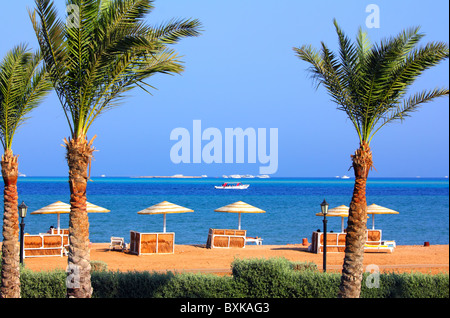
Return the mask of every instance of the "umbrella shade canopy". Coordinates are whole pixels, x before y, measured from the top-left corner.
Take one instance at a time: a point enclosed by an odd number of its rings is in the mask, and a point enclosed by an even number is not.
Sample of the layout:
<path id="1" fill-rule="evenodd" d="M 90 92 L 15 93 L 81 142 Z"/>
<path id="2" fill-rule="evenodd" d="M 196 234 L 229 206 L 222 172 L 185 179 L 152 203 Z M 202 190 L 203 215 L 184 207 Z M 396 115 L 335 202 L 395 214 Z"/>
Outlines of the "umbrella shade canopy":
<path id="1" fill-rule="evenodd" d="M 164 201 L 162 202 L 154 205 L 138 212 L 136 213 L 141 214 L 163 214 L 164 216 L 164 220 L 163 231 L 165 234 L 166 230 L 166 214 L 179 213 L 193 212 L 195 211 L 190 209 L 168 202 L 169 201 Z"/>
<path id="2" fill-rule="evenodd" d="M 367 211 L 368 214 L 398 214 L 400 213 L 391 209 L 380 206 L 375 204 L 372 204 L 368 206 Z"/>
<path id="3" fill-rule="evenodd" d="M 70 205 L 66 203 L 59 201 L 56 202 L 44 207 L 30 213 L 31 214 L 56 214 L 69 213 L 70 211 Z"/>
<path id="4" fill-rule="evenodd" d="M 154 205 L 138 212 L 138 214 L 160 214 L 173 213 L 177 213 L 194 212 L 193 210 L 174 204 L 167 201 L 162 202 Z"/>
<path id="5" fill-rule="evenodd" d="M 93 204 L 89 202 L 86 202 L 86 206 L 88 214 L 89 213 L 105 213 L 110 212 L 110 210 L 103 208 L 99 206 Z"/>
<path id="6" fill-rule="evenodd" d="M 344 205 L 341 205 L 339 206 L 328 210 L 327 216 L 336 217 L 341 217 L 341 231 L 343 234 L 344 230 L 344 217 L 348 217 L 349 213 L 349 207 L 348 207 Z M 319 212 L 321 213 L 316 213 L 316 216 L 323 216 L 323 213 Z"/>
<path id="7" fill-rule="evenodd" d="M 213 210 L 216 212 L 239 213 L 265 213 L 265 211 L 241 201 L 236 202 L 223 207 Z"/>
<path id="8" fill-rule="evenodd" d="M 327 216 L 333 216 L 348 217 L 349 213 L 349 207 L 345 206 L 346 205 L 342 205 L 328 210 Z M 316 216 L 323 216 L 323 214 L 321 211 L 320 213 L 316 213 Z"/>
<path id="9" fill-rule="evenodd" d="M 375 229 L 375 224 L 374 220 L 375 214 L 398 214 L 400 213 L 391 209 L 380 206 L 375 204 L 372 204 L 367 207 L 367 214 L 372 214 L 372 229 Z"/>
<path id="10" fill-rule="evenodd" d="M 242 201 L 238 201 L 238 202 L 233 203 L 223 207 L 213 210 L 216 212 L 237 213 L 239 214 L 239 224 L 238 229 L 241 229 L 241 213 L 265 213 L 265 211 L 263 210 L 248 204 Z"/>
<path id="11" fill-rule="evenodd" d="M 59 201 L 56 202 L 49 205 L 32 212 L 29 214 L 57 214 L 58 231 L 59 233 L 60 225 L 60 214 L 66 214 L 70 213 L 70 204 L 69 204 Z M 111 211 L 88 202 L 86 202 L 86 206 L 88 214 L 89 213 L 106 213 Z"/>

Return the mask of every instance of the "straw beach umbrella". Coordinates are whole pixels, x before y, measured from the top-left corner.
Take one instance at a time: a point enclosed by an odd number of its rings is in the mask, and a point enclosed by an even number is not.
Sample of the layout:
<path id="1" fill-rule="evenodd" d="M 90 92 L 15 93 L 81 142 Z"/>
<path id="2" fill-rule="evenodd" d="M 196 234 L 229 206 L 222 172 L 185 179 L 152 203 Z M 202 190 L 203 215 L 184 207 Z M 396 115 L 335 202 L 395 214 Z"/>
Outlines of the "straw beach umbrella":
<path id="1" fill-rule="evenodd" d="M 163 233 L 166 233 L 166 214 L 177 213 L 195 212 L 193 210 L 174 204 L 167 201 L 162 202 L 154 205 L 138 212 L 138 214 L 163 214 L 164 218 L 163 229 Z"/>
<path id="2" fill-rule="evenodd" d="M 372 229 L 375 229 L 375 224 L 374 217 L 375 219 L 375 214 L 399 214 L 399 212 L 374 204 L 372 204 L 367 207 L 367 214 L 372 214 Z"/>
<path id="3" fill-rule="evenodd" d="M 242 201 L 238 201 L 238 202 L 233 203 L 223 207 L 213 210 L 216 212 L 237 213 L 239 214 L 239 224 L 238 228 L 240 231 L 241 227 L 241 213 L 265 213 L 265 211 L 263 210 L 248 204 Z"/>
<path id="4" fill-rule="evenodd" d="M 66 203 L 59 201 L 56 202 L 49 205 L 32 212 L 29 214 L 57 214 L 57 224 L 58 234 L 60 231 L 60 214 L 66 214 L 70 213 L 70 205 Z M 106 213 L 111 211 L 88 202 L 86 202 L 87 210 L 88 213 Z"/>
<path id="5" fill-rule="evenodd" d="M 349 213 L 349 207 L 348 207 L 344 205 L 341 205 L 339 206 L 328 210 L 327 217 L 329 216 L 334 217 L 341 217 L 341 231 L 343 234 L 344 230 L 344 218 L 347 217 L 348 217 Z M 316 213 L 316 216 L 323 216 L 323 213 L 319 212 L 321 213 Z"/>

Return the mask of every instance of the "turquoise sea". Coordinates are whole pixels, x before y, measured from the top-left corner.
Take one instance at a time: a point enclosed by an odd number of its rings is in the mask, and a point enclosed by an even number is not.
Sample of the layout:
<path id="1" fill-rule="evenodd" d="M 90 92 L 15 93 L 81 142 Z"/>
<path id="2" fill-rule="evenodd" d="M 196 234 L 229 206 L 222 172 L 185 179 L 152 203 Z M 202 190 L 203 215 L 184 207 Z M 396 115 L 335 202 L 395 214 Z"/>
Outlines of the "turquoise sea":
<path id="1" fill-rule="evenodd" d="M 213 212 L 218 208 L 240 200 L 267 211 L 263 214 L 242 214 L 242 228 L 247 230 L 247 236 L 261 236 L 264 244 L 282 244 L 301 243 L 304 237 L 310 241 L 312 232 L 323 227 L 322 218 L 314 215 L 320 211 L 320 204 L 325 198 L 332 208 L 343 204 L 348 206 L 351 200 L 354 179 L 316 178 L 226 179 L 216 178 L 182 179 L 138 178 L 102 178 L 98 177 L 88 183 L 87 197 L 89 202 L 110 209 L 109 213 L 89 213 L 90 227 L 90 238 L 92 242 L 109 242 L 111 236 L 122 236 L 128 243 L 130 230 L 145 232 L 161 232 L 163 228 L 163 215 L 138 215 L 137 212 L 164 200 L 193 209 L 194 213 L 175 214 L 167 215 L 167 232 L 176 232 L 175 239 L 177 244 L 205 244 L 209 228 L 238 228 L 238 214 Z M 375 219 L 375 227 L 382 230 L 384 239 L 394 240 L 401 245 L 422 245 L 426 240 L 432 244 L 449 244 L 449 180 L 442 178 L 413 178 L 409 179 L 369 179 L 367 187 L 367 204 L 373 203 L 401 212 L 397 215 L 377 215 Z M 51 225 L 57 226 L 57 215 L 30 215 L 30 212 L 57 201 L 69 202 L 69 189 L 67 178 L 59 177 L 20 177 L 18 183 L 19 203 L 23 201 L 28 205 L 28 214 L 25 220 L 25 232 L 32 234 L 46 232 Z M 216 190 L 213 185 L 219 185 L 225 181 L 238 181 L 250 184 L 247 190 Z M 328 218 L 328 230 L 340 231 L 342 218 Z M 68 228 L 68 215 L 61 215 L 61 228 Z M 372 220 L 368 218 L 368 227 L 372 226 Z"/>

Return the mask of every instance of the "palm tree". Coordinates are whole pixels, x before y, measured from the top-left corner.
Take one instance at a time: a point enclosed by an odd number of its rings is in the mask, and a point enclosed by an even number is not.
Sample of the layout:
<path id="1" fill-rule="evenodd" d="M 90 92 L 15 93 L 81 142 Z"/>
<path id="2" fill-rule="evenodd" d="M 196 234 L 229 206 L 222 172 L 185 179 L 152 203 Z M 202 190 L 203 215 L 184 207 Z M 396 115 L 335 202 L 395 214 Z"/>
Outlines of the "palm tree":
<path id="1" fill-rule="evenodd" d="M 37 106 L 43 98 L 51 89 L 51 85 L 42 66 L 40 53 L 29 53 L 26 45 L 18 45 L 7 53 L 0 65 L 0 137 L 4 152 L 1 159 L 2 176 L 4 181 L 4 204 L 2 258 L 0 298 L 20 298 L 19 263 L 19 251 L 18 240 L 19 236 L 17 179 L 18 175 L 18 156 L 13 154 L 12 147 L 13 138 L 18 128 L 26 119 L 26 115 Z"/>
<path id="2" fill-rule="evenodd" d="M 49 0 L 35 0 L 36 9 L 29 14 L 42 51 L 47 69 L 66 116 L 70 130 L 70 137 L 64 140 L 67 152 L 66 156 L 69 168 L 69 176 L 71 212 L 69 218 L 69 237 L 70 243 L 68 261 L 69 274 L 67 284 L 67 297 L 87 298 L 91 296 L 89 233 L 89 225 L 86 209 L 86 189 L 88 177 L 88 170 L 94 149 L 92 145 L 94 137 L 88 141 L 87 134 L 92 124 L 101 114 L 117 105 L 127 91 L 137 86 L 148 92 L 146 87 L 153 87 L 143 81 L 155 74 L 177 74 L 183 71 L 182 63 L 176 53 L 167 46 L 176 43 L 182 38 L 199 35 L 200 21 L 191 19 L 180 19 L 156 26 L 150 26 L 145 23 L 144 17 L 153 10 L 152 0 L 68 0 L 65 4 L 77 7 L 77 13 L 71 23 L 66 25 L 58 18 L 53 2 Z"/>
<path id="3" fill-rule="evenodd" d="M 361 287 L 367 213 L 366 192 L 366 181 L 373 164 L 370 143 L 374 135 L 387 124 L 397 120 L 403 120 L 423 104 L 449 93 L 448 89 L 435 88 L 406 96 L 408 87 L 426 70 L 449 57 L 448 44 L 437 42 L 429 43 L 421 47 L 416 47 L 424 35 L 420 33 L 418 27 L 405 30 L 395 37 L 384 40 L 376 45 L 371 45 L 365 32 L 359 29 L 355 44 L 351 42 L 334 20 L 339 42 L 339 54 L 333 53 L 322 41 L 320 51 L 305 45 L 294 50 L 300 59 L 309 63 L 313 79 L 326 88 L 338 108 L 347 114 L 358 134 L 360 146 L 351 157 L 355 178 L 353 194 L 350 205 L 346 241 L 345 255 L 340 286 L 339 297 L 359 297 Z"/>

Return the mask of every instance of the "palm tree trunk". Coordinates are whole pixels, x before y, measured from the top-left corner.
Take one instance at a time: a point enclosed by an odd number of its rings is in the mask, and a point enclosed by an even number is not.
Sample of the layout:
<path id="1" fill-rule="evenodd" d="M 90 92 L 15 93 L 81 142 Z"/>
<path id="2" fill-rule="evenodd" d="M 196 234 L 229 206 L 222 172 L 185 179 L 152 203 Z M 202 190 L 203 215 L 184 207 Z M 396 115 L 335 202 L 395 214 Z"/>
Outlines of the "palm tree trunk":
<path id="1" fill-rule="evenodd" d="M 67 151 L 67 158 L 69 169 L 70 200 L 71 208 L 69 219 L 69 235 L 68 276 L 66 281 L 67 293 L 67 297 L 74 298 L 90 298 L 92 294 L 91 279 L 91 274 L 89 238 L 89 224 L 86 206 L 86 189 L 88 177 L 87 171 L 94 150 L 91 146 L 92 140 L 89 144 L 84 136 L 73 139 L 65 140 Z"/>
<path id="2" fill-rule="evenodd" d="M 347 230 L 346 241 L 345 255 L 338 297 L 343 298 L 358 298 L 360 295 L 363 270 L 363 265 L 364 251 L 367 216 L 366 187 L 367 177 L 372 165 L 372 153 L 367 143 L 362 142 L 360 147 L 352 157 L 352 164 L 355 175 L 355 182 L 353 196 L 350 205 Z"/>
<path id="3" fill-rule="evenodd" d="M 13 155 L 13 152 L 8 148 L 2 157 L 1 163 L 2 175 L 4 182 L 4 205 L 3 228 L 2 258 L 1 281 L 1 287 L 0 294 L 1 298 L 20 298 L 20 275 L 19 242 L 18 244 L 19 234 L 18 207 L 17 180 L 18 176 L 18 157 Z"/>

